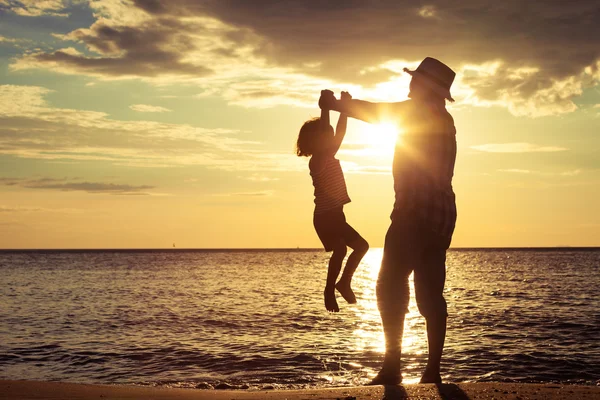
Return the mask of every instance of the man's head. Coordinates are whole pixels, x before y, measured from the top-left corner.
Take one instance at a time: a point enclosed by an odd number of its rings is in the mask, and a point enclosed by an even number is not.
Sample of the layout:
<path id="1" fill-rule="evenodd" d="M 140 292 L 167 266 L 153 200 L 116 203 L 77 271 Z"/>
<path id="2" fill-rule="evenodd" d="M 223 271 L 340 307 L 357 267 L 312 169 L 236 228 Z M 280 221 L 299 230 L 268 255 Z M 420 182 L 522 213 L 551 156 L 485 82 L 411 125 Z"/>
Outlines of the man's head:
<path id="1" fill-rule="evenodd" d="M 455 77 L 455 72 L 446 65 L 438 60 L 427 56 L 421 63 L 416 70 L 411 71 L 406 68 L 403 70 L 412 76 L 409 97 L 416 99 L 436 99 L 440 100 L 447 99 L 452 102 L 454 101 L 450 93 L 450 88 Z"/>

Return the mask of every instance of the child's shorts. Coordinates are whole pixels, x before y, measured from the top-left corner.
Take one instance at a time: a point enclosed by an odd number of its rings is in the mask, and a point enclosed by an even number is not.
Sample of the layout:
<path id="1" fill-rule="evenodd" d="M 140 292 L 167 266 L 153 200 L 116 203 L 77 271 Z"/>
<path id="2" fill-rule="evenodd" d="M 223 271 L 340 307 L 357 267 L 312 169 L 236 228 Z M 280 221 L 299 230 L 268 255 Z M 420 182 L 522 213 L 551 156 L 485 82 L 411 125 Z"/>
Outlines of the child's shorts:
<path id="1" fill-rule="evenodd" d="M 347 245 L 355 241 L 361 237 L 358 232 L 347 223 L 343 210 L 340 206 L 340 208 L 324 212 L 325 213 L 314 214 L 313 223 L 316 231 L 326 251 L 332 251 L 336 245 L 342 240 Z"/>

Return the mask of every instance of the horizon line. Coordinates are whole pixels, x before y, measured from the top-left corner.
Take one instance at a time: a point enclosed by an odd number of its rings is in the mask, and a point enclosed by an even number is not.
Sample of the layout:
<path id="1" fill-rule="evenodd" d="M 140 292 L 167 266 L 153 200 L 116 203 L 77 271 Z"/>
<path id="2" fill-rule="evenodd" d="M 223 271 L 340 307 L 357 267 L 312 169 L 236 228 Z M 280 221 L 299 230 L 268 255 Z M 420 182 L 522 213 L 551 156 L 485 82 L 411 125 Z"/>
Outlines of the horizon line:
<path id="1" fill-rule="evenodd" d="M 297 251 L 321 251 L 325 252 L 323 248 L 319 247 L 180 247 L 155 247 L 141 248 L 137 247 L 93 248 L 82 247 L 80 248 L 0 248 L 0 252 L 87 252 L 104 252 L 117 251 L 128 252 L 161 251 L 183 252 L 188 251 L 215 251 Z M 462 247 L 449 247 L 450 251 L 455 250 L 459 251 L 464 250 L 559 250 L 563 249 L 574 250 L 589 250 L 600 249 L 600 246 L 491 246 L 473 247 L 466 246 Z M 384 247 L 372 247 L 372 249 L 382 248 Z"/>

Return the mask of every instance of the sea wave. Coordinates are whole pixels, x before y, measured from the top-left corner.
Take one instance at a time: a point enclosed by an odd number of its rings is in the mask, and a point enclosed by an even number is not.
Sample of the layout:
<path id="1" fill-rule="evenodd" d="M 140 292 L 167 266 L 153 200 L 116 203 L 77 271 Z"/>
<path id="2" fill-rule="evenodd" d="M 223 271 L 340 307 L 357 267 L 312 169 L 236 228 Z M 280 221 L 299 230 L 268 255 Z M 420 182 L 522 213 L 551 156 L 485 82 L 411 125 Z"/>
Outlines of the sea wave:
<path id="1" fill-rule="evenodd" d="M 293 388 L 353 385 L 365 383 L 380 368 L 383 356 L 383 338 L 375 298 L 375 281 L 381 258 L 381 249 L 371 249 L 360 266 L 353 281 L 359 304 L 347 306 L 340 297 L 341 314 L 328 314 L 321 303 L 328 255 L 324 253 L 296 251 L 132 252 L 0 252 L 0 300 L 0 378 L 207 388 Z M 600 282 L 600 251 L 552 250 L 465 250 L 449 252 L 445 293 L 450 313 L 443 365 L 443 379 L 456 382 L 546 382 L 600 384 L 600 288 L 591 282 Z M 406 322 L 403 350 L 404 381 L 417 381 L 427 361 L 427 346 L 424 325 L 412 298 Z"/>

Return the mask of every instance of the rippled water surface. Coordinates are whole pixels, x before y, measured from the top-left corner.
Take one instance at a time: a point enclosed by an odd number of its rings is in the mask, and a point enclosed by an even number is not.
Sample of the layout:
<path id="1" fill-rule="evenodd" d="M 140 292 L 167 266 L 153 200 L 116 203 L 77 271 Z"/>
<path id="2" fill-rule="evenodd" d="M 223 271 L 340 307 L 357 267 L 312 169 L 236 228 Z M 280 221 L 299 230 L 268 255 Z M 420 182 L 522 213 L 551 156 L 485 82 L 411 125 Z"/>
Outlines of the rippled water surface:
<path id="1" fill-rule="evenodd" d="M 328 254 L 311 251 L 268 251 L 30 252 L 0 253 L 0 378 L 204 387 L 225 383 L 238 387 L 305 387 L 362 384 L 375 374 L 382 361 L 383 337 L 375 301 L 375 282 L 382 254 L 379 248 L 368 252 L 356 275 L 354 284 L 359 303 L 350 307 L 339 298 L 341 313 L 329 315 L 321 304 Z M 443 378 L 450 381 L 531 381 L 600 384 L 600 250 L 450 250 L 447 265 L 448 276 L 445 293 L 450 313 L 443 367 Z M 426 362 L 425 320 L 419 316 L 412 297 L 403 340 L 405 382 L 417 382 Z"/>

